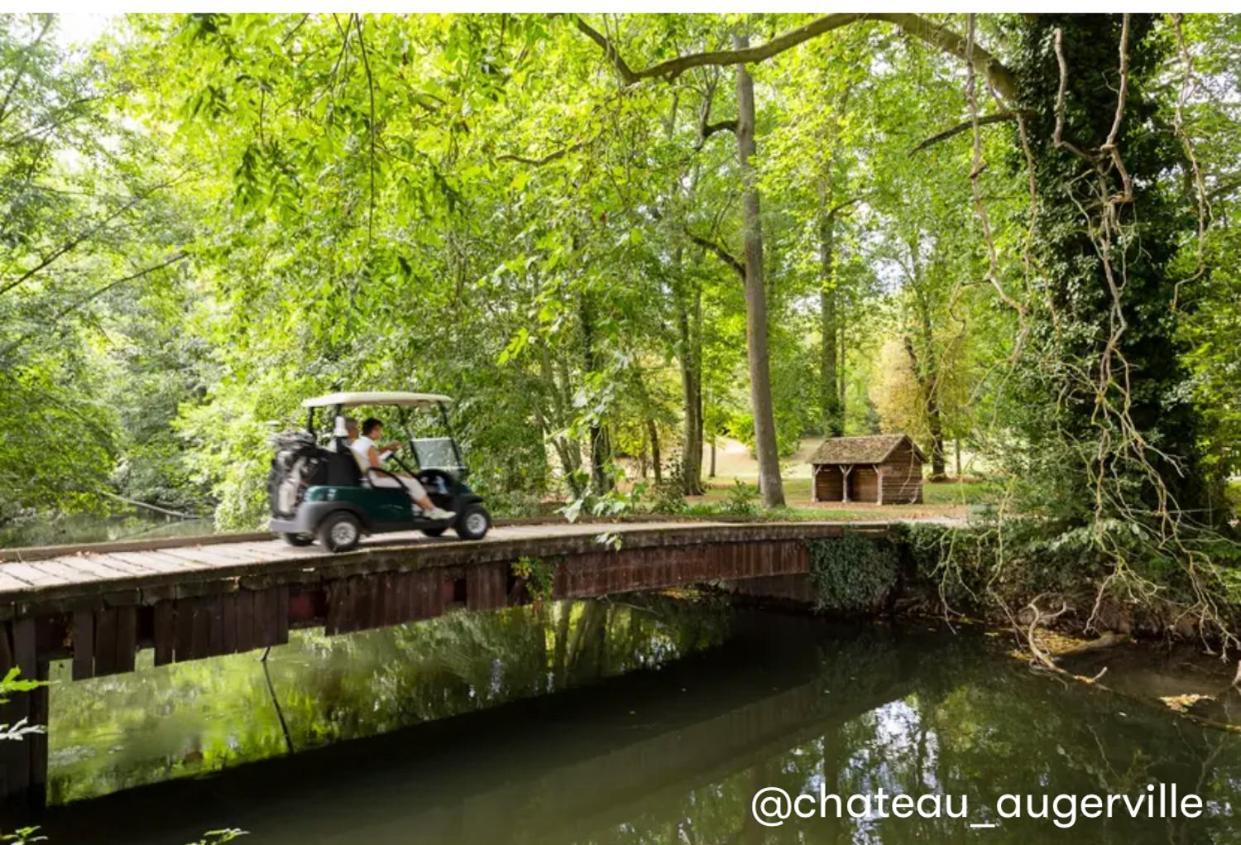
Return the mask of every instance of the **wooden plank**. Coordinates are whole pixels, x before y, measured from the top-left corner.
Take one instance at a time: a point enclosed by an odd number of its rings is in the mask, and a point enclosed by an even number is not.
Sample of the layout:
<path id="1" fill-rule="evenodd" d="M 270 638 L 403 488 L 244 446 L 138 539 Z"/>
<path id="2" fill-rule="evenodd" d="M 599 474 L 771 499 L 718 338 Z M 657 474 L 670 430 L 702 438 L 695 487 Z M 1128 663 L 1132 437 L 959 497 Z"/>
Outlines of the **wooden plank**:
<path id="1" fill-rule="evenodd" d="M 0 670 L 6 672 L 15 665 L 20 669 L 22 678 L 37 679 L 34 619 L 26 618 L 3 624 L 4 653 L 4 665 L 0 666 Z M 27 742 L 0 742 L 0 758 L 3 762 L 4 778 L 4 797 L 24 797 L 32 779 L 31 754 Z M 26 718 L 33 725 L 32 695 L 11 695 L 9 702 L 0 709 L 0 721 L 11 724 Z"/>
<path id="2" fill-rule="evenodd" d="M 289 621 L 289 589 L 287 585 L 270 588 L 274 594 L 275 632 L 273 645 L 283 645 L 288 643 Z"/>
<path id="3" fill-rule="evenodd" d="M 326 601 L 324 634 L 330 636 L 339 633 L 340 591 L 341 582 L 337 580 L 326 583 L 325 589 Z"/>
<path id="4" fill-rule="evenodd" d="M 93 555 L 85 555 L 67 560 L 48 561 L 48 563 L 61 563 L 76 570 L 92 574 L 101 579 L 113 579 L 130 577 L 134 573 L 132 569 L 121 569 L 113 565 L 108 559 Z"/>
<path id="5" fill-rule="evenodd" d="M 137 645 L 137 606 L 129 605 L 116 608 L 117 620 L 117 627 L 115 664 L 118 672 L 129 672 L 134 670 Z"/>
<path id="6" fill-rule="evenodd" d="M 26 746 L 29 762 L 29 802 L 40 809 L 46 803 L 46 790 L 48 766 L 48 736 L 46 730 L 42 733 L 27 735 L 21 743 Z M 30 709 L 29 723 L 46 727 L 49 723 L 49 687 L 43 686 L 28 693 L 30 700 Z M 45 660 L 40 660 L 36 665 L 33 677 L 45 681 L 49 678 L 49 663 Z"/>
<path id="7" fill-rule="evenodd" d="M 20 791 L 16 784 L 21 780 L 21 772 L 27 769 L 27 757 L 19 742 L 0 742 L 0 800 L 18 795 Z M 10 696 L 7 703 L 0 705 L 0 723 L 13 724 L 28 715 L 28 703 L 19 696 Z M 0 622 L 0 673 L 6 674 L 13 666 L 17 665 L 12 651 L 10 622 Z"/>
<path id="8" fill-rule="evenodd" d="M 371 627 L 371 615 L 375 597 L 375 580 L 373 576 L 364 576 L 350 580 L 354 581 L 355 595 L 354 630 L 364 630 Z"/>
<path id="9" fill-rule="evenodd" d="M 224 653 L 223 613 L 224 595 L 205 597 L 201 598 L 206 604 L 206 611 L 209 619 L 207 648 L 209 656 L 216 656 Z"/>
<path id="10" fill-rule="evenodd" d="M 0 564 L 0 592 L 17 592 L 29 589 L 30 585 L 29 583 L 8 574 L 5 570 L 9 564 Z"/>
<path id="11" fill-rule="evenodd" d="M 118 620 L 116 608 L 101 608 L 95 612 L 96 621 L 94 643 L 95 665 L 95 676 L 103 676 L 115 673 L 117 669 L 116 665 Z"/>
<path id="12" fill-rule="evenodd" d="M 163 601 L 156 604 L 153 609 L 154 664 L 158 666 L 172 663 L 174 659 L 176 640 L 176 614 L 174 601 Z"/>
<path id="13" fill-rule="evenodd" d="M 391 573 L 385 572 L 372 576 L 375 586 L 372 608 L 372 627 L 382 627 L 390 624 L 390 616 L 392 612 L 391 579 Z"/>
<path id="14" fill-rule="evenodd" d="M 74 612 L 72 626 L 73 647 L 72 676 L 75 681 L 94 677 L 94 612 L 90 610 L 80 610 Z"/>
<path id="15" fill-rule="evenodd" d="M 70 580 L 39 568 L 39 563 L 28 564 L 24 563 L 7 563 L 2 565 L 5 574 L 35 588 L 73 583 Z"/>
<path id="16" fill-rule="evenodd" d="M 237 614 L 238 600 L 236 592 L 220 596 L 218 600 L 221 610 L 220 620 L 221 624 L 220 644 L 222 654 L 231 654 L 237 652 Z"/>
<path id="17" fill-rule="evenodd" d="M 175 627 L 174 648 L 174 661 L 179 662 L 192 659 L 192 644 L 193 618 L 192 607 L 193 599 L 179 599 L 174 602 L 174 623 Z"/>
<path id="18" fill-rule="evenodd" d="M 275 610 L 272 593 L 268 590 L 255 591 L 255 602 L 256 622 L 258 623 L 259 637 L 258 645 L 264 647 L 271 647 L 275 642 L 276 635 Z"/>
<path id="19" fill-rule="evenodd" d="M 57 560 L 50 560 L 34 564 L 40 571 L 48 575 L 57 577 L 68 583 L 77 583 L 97 581 L 107 577 L 102 575 L 88 566 L 83 566 L 81 562 L 76 561 L 71 564 Z"/>
<path id="20" fill-rule="evenodd" d="M 199 659 L 210 656 L 211 618 L 210 598 L 196 597 L 192 599 L 192 614 L 191 655 L 193 659 Z"/>
<path id="21" fill-rule="evenodd" d="M 192 571 L 224 567 L 233 567 L 238 565 L 237 559 L 219 554 L 210 547 L 190 547 L 188 548 L 178 548 L 165 550 L 161 553 L 176 560 L 184 571 Z"/>
<path id="22" fill-rule="evenodd" d="M 146 555 L 122 552 L 103 555 L 90 555 L 89 558 L 92 562 L 110 567 L 118 572 L 124 574 L 116 577 L 131 577 L 158 574 L 162 572 L 174 571 L 166 563 L 161 567 L 155 563 L 161 559 L 153 555 Z"/>
<path id="23" fill-rule="evenodd" d="M 255 619 L 255 608 L 254 591 L 244 590 L 237 594 L 237 651 L 246 652 L 256 648 Z"/>
<path id="24" fill-rule="evenodd" d="M 108 553 L 114 551 L 139 551 L 194 544 L 221 544 L 270 539 L 270 532 L 247 532 L 243 533 L 207 535 L 192 537 L 155 538 L 94 543 L 23 547 L 0 549 L 0 561 L 23 560 L 37 560 L 68 557 L 84 553 Z"/>
<path id="25" fill-rule="evenodd" d="M 188 573 L 196 570 L 195 565 L 177 553 L 175 549 L 157 551 L 114 553 L 110 557 L 122 558 L 134 565 L 146 568 L 156 572 L 165 573 Z"/>

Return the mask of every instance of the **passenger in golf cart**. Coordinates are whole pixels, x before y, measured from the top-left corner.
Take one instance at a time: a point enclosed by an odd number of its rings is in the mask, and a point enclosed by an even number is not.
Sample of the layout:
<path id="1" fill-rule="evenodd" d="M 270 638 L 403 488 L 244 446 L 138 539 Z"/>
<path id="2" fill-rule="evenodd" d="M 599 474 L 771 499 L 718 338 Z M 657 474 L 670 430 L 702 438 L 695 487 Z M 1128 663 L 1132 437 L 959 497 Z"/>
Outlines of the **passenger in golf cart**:
<path id="1" fill-rule="evenodd" d="M 382 437 L 383 426 L 381 421 L 373 417 L 365 420 L 361 426 L 361 434 L 349 445 L 364 476 L 370 475 L 369 482 L 372 487 L 403 488 L 428 519 L 451 520 L 456 513 L 437 507 L 428 496 L 425 489 L 415 477 L 387 472 L 382 461 L 402 445 L 399 441 L 381 446 L 377 441 Z M 369 474 L 371 468 L 385 471 L 381 473 Z"/>
<path id="2" fill-rule="evenodd" d="M 317 540 L 331 552 L 347 551 L 357 545 L 362 535 L 415 529 L 436 538 L 451 527 L 461 539 L 481 540 L 490 529 L 490 518 L 479 496 L 464 482 L 468 472 L 448 420 L 446 396 L 403 392 L 345 392 L 303 401 L 308 411 L 305 431 L 284 433 L 271 438 L 276 452 L 268 479 L 272 515 L 271 530 L 293 545 L 307 545 Z M 406 434 L 404 440 L 379 446 L 383 428 L 378 419 L 368 417 L 360 432 L 343 413 L 346 408 L 390 405 L 403 430 L 411 426 L 410 414 L 438 410 L 439 424 L 447 436 L 415 438 Z M 321 408 L 332 423 L 329 447 L 323 448 L 315 431 L 316 414 Z M 412 460 L 418 469 L 412 469 L 405 460 Z"/>

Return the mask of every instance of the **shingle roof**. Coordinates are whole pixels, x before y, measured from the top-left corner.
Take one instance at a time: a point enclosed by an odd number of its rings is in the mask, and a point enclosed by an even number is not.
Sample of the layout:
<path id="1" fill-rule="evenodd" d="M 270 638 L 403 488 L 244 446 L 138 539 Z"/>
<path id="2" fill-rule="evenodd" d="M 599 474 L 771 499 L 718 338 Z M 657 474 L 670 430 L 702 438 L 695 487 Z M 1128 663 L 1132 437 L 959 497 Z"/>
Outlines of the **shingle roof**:
<path id="1" fill-rule="evenodd" d="M 909 437 L 903 434 L 882 435 L 838 437 L 826 439 L 809 459 L 810 464 L 875 464 L 882 463 L 896 447 Z M 917 446 L 912 445 L 919 457 L 925 460 Z"/>

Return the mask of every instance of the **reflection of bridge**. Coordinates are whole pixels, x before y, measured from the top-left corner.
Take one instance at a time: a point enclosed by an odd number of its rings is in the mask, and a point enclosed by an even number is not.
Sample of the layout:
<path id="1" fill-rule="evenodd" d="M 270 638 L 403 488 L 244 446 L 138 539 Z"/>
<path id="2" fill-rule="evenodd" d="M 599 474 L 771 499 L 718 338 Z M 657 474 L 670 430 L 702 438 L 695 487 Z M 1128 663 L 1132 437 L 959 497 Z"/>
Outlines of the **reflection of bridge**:
<path id="1" fill-rule="evenodd" d="M 691 656 L 654 672 L 642 672 L 579 689 L 237 768 L 204 782 L 172 781 L 56 810 L 45 822 L 53 842 L 111 828 L 121 819 L 142 819 L 132 844 L 175 842 L 223 822 L 253 831 L 256 840 L 271 843 L 443 843 L 611 841 L 606 832 L 620 826 L 671 825 L 682 819 L 688 801 L 701 800 L 738 774 L 818 738 L 848 720 L 911 692 L 917 683 L 916 655 L 878 632 L 827 639 L 822 620 L 793 621 L 776 641 L 767 636 L 770 619 L 760 618 L 726 648 Z M 729 816 L 744 817 L 746 794 L 718 800 Z"/>
<path id="2" fill-rule="evenodd" d="M 490 610 L 531 600 L 528 585 L 511 571 L 513 561 L 532 558 L 554 575 L 554 598 L 580 598 L 709 582 L 799 575 L 809 569 L 805 540 L 839 536 L 844 531 L 884 532 L 888 524 L 642 522 L 610 524 L 542 524 L 497 528 L 481 543 L 433 540 L 416 535 L 384 535 L 383 540 L 339 556 L 259 538 L 99 544 L 69 548 L 0 551 L 0 674 L 17 665 L 26 677 L 47 678 L 49 660 L 70 658 L 74 680 L 133 670 L 137 649 L 152 646 L 156 665 L 247 651 L 286 642 L 290 626 L 323 626 L 330 635 L 436 617 L 449 609 Z M 0 743 L 0 797 L 39 805 L 46 785 L 47 743 L 36 735 L 21 743 Z M 0 710 L 0 725 L 24 718 L 43 725 L 48 718 L 48 694 L 45 688 L 15 699 Z"/>

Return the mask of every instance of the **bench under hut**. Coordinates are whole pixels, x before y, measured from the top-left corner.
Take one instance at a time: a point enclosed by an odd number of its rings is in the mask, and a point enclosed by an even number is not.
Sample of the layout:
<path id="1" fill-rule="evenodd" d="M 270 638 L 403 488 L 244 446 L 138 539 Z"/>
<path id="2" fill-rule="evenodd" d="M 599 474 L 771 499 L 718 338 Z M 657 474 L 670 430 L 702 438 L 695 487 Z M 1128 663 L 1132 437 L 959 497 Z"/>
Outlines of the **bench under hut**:
<path id="1" fill-rule="evenodd" d="M 926 457 L 908 435 L 903 434 L 827 438 L 810 458 L 813 469 L 812 498 L 814 502 L 859 502 L 883 504 L 922 503 L 923 466 Z"/>

